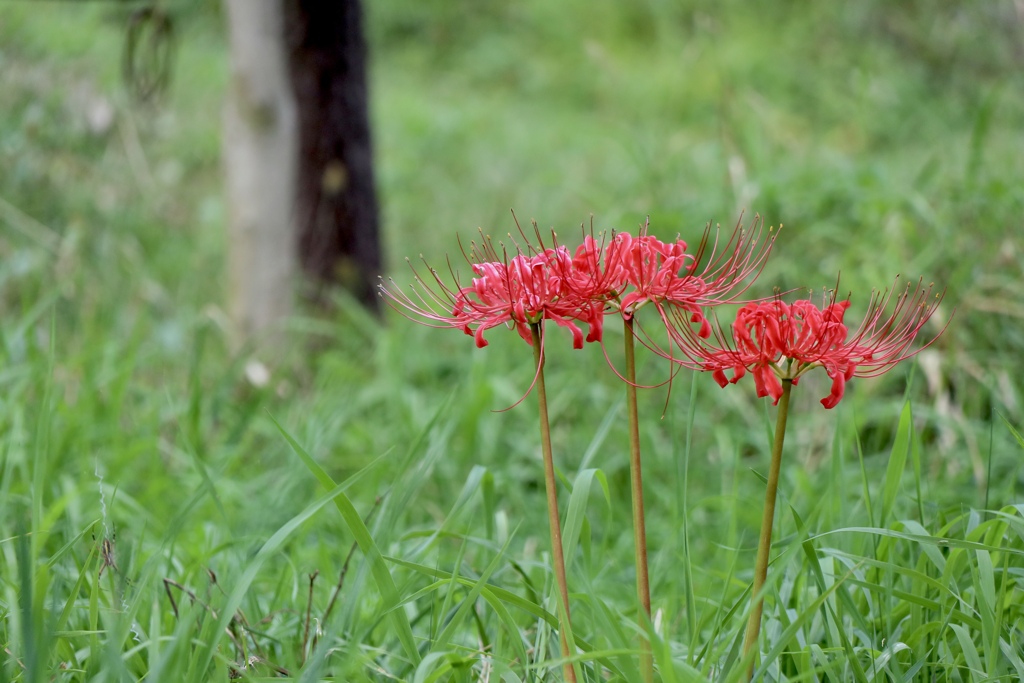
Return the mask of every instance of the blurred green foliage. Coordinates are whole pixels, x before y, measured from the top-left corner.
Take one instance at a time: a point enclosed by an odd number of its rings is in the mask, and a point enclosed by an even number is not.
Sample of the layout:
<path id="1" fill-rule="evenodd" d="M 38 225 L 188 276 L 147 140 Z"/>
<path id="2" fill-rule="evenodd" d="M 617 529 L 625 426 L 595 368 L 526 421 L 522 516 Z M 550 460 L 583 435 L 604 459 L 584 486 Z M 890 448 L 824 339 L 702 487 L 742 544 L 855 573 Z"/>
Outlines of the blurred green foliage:
<path id="1" fill-rule="evenodd" d="M 860 629 L 855 651 L 878 659 L 893 615 L 907 609 L 921 648 L 952 653 L 917 673 L 961 672 L 970 649 L 926 625 L 964 608 L 957 595 L 989 595 L 986 561 L 1017 562 L 999 575 L 1005 613 L 979 602 L 979 645 L 986 670 L 998 676 L 998 624 L 1019 624 L 1019 559 L 1019 539 L 973 508 L 997 508 L 1021 499 L 1021 446 L 997 415 L 1020 428 L 1024 335 L 1024 161 L 1019 144 L 1024 122 L 1024 19 L 1010 0 L 985 3 L 598 2 L 379 1 L 367 3 L 376 150 L 389 259 L 398 282 L 410 279 L 401 258 L 421 254 L 443 270 L 446 253 L 465 279 L 457 238 L 514 231 L 510 209 L 573 242 L 580 224 L 630 230 L 650 216 L 654 233 L 697 241 L 707 221 L 731 227 L 743 213 L 785 226 L 757 291 L 838 286 L 852 293 L 855 319 L 873 289 L 920 276 L 948 289 L 941 322 L 957 314 L 926 358 L 875 380 L 857 380 L 836 412 L 819 410 L 828 381 L 809 375 L 796 395 L 782 489 L 813 533 L 873 523 L 904 396 L 913 398 L 919 476 L 904 482 L 893 513 L 941 535 L 986 545 L 951 562 L 943 592 L 905 571 L 931 559 L 934 546 L 863 537 L 828 540 L 837 575 L 860 558 L 871 566 L 839 619 Z M 0 642 L 73 681 L 96 677 L 201 680 L 206 672 L 190 638 L 215 623 L 164 577 L 221 606 L 269 537 L 323 493 L 267 417 L 268 411 L 339 482 L 370 466 L 347 494 L 364 515 L 379 548 L 421 568 L 393 568 L 404 596 L 426 589 L 422 569 L 481 573 L 509 537 L 508 559 L 492 580 L 520 595 L 544 594 L 546 532 L 532 399 L 509 411 L 533 377 L 529 349 L 514 335 L 493 334 L 485 351 L 460 334 L 422 329 L 395 316 L 381 324 L 339 294 L 335 311 L 305 311 L 288 323 L 288 349 L 272 354 L 258 344 L 231 350 L 223 313 L 225 247 L 219 128 L 227 66 L 219 3 L 169 2 L 180 42 L 170 91 L 156 103 L 133 103 L 120 80 L 120 49 L 129 3 L 33 3 L 0 4 Z M 655 600 L 672 635 L 665 655 L 698 667 L 727 660 L 712 634 L 739 627 L 719 622 L 749 582 L 761 484 L 770 411 L 745 385 L 720 390 L 706 376 L 642 394 Z M 556 452 L 567 487 L 580 469 L 599 467 L 609 483 L 610 505 L 593 494 L 572 573 L 584 629 L 609 648 L 631 642 L 601 605 L 628 613 L 632 565 L 621 388 L 597 347 L 573 353 L 557 330 L 551 335 L 549 386 Z M 312 614 L 322 614 L 353 537 L 328 508 L 295 527 L 254 578 L 240 608 L 258 628 L 246 642 L 294 670 L 299 668 L 308 574 L 320 569 Z M 404 674 L 398 643 L 379 619 L 375 585 L 357 553 L 337 614 L 322 628 L 361 676 L 376 664 Z M 459 591 L 423 594 L 405 607 L 423 643 L 438 635 Z M 813 601 L 815 571 L 793 543 L 778 591 L 802 611 Z M 546 627 L 525 619 L 521 634 L 483 628 L 511 653 L 520 639 L 543 660 Z M 650 357 L 641 366 L 642 381 L 659 383 L 668 370 Z M 103 538 L 115 543 L 118 567 L 100 573 Z M 0 679 L 50 680 L 7 662 Z M 799 538 L 800 524 L 790 515 L 781 524 L 785 540 Z M 618 330 L 609 330 L 608 357 L 619 363 Z M 464 654 L 479 646 L 470 628 L 458 640 Z M 695 573 L 696 589 L 680 577 L 683 563 Z M 219 669 L 236 653 L 221 642 Z M 178 620 L 169 608 L 168 591 L 184 609 Z M 926 595 L 916 602 L 896 600 L 899 591 Z M 471 502 L 452 510 L 465 484 Z M 40 569 L 27 580 L 26 557 Z"/>

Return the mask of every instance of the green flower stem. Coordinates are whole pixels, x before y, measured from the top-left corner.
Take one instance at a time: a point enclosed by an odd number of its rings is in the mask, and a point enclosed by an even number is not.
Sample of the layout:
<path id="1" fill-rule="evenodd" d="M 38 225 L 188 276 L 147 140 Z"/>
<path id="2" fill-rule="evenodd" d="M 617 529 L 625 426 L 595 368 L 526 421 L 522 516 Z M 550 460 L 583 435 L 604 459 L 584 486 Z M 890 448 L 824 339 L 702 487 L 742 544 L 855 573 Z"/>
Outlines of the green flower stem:
<path id="1" fill-rule="evenodd" d="M 550 531 L 555 573 L 561 601 L 560 620 L 560 639 L 563 658 L 571 657 L 567 635 L 571 630 L 568 591 L 557 497 L 556 483 L 550 435 L 550 430 L 543 367 L 544 363 L 540 327 L 540 322 L 530 324 L 537 372 L 535 388 L 538 396 L 540 424 Z M 571 662 L 565 662 L 564 667 L 565 681 L 576 683 L 577 679 Z"/>
<path id="2" fill-rule="evenodd" d="M 635 343 L 633 318 L 624 318 L 625 356 L 625 370 L 630 446 L 630 464 L 633 530 L 634 537 L 638 600 L 648 620 L 651 615 L 651 607 L 642 480 L 635 361 Z M 650 683 L 653 679 L 653 660 L 650 644 L 646 637 L 641 638 L 641 669 L 645 683 Z"/>
<path id="3" fill-rule="evenodd" d="M 767 574 L 782 453 L 788 414 L 789 399 L 793 382 L 791 379 L 782 379 L 783 392 L 779 400 L 776 425 L 766 492 L 754 579 L 751 595 L 753 607 L 746 628 L 743 652 L 745 658 L 756 646 L 760 629 L 764 601 L 762 591 Z M 756 661 L 756 656 L 750 660 L 747 673 L 747 680 L 753 677 Z"/>

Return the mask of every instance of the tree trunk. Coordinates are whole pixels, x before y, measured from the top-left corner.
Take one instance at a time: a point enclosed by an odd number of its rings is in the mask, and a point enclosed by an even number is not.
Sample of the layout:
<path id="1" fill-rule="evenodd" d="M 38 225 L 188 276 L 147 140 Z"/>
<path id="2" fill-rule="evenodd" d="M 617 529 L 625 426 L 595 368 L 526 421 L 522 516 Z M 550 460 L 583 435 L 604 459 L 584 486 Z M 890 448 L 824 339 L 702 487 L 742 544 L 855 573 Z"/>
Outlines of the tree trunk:
<path id="1" fill-rule="evenodd" d="M 224 117 L 223 151 L 229 208 L 229 229 L 230 313 L 241 341 L 265 332 L 291 311 L 291 289 L 296 259 L 296 245 L 292 226 L 297 145 L 295 104 L 288 78 L 281 0 L 225 0 L 230 50 L 231 76 Z"/>
<path id="2" fill-rule="evenodd" d="M 362 10 L 359 0 L 284 0 L 291 79 L 298 107 L 299 133 L 299 164 L 296 200 L 299 257 L 304 270 L 322 283 L 337 282 L 352 291 L 358 299 L 374 309 L 378 306 L 375 285 L 381 266 L 378 205 L 374 185 L 368 105 L 365 44 L 362 25 Z"/>

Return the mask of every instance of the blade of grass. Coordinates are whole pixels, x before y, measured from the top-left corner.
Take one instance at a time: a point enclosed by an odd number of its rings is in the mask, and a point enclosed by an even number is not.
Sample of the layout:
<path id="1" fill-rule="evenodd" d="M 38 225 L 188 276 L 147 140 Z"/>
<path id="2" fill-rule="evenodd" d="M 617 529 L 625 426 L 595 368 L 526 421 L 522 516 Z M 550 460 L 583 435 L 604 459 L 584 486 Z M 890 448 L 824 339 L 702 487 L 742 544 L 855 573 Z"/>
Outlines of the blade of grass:
<path id="1" fill-rule="evenodd" d="M 194 670 L 204 675 L 213 660 L 215 650 L 226 629 L 235 616 L 250 586 L 262 566 L 270 556 L 274 554 L 297 529 L 329 503 L 338 501 L 341 497 L 346 499 L 344 492 L 351 484 L 351 480 L 334 487 L 330 492 L 315 501 L 287 522 L 266 541 L 248 565 L 234 587 L 221 611 L 210 639 L 204 643 L 197 659 L 199 666 Z M 418 660 L 418 653 L 413 642 L 410 628 L 407 643 L 400 631 L 399 636 L 410 655 Z M 396 613 L 405 614 L 400 610 L 395 610 Z"/>
<path id="2" fill-rule="evenodd" d="M 926 536 L 888 529 L 873 527 L 847 527 L 823 532 L 813 535 L 810 540 L 814 540 L 834 535 L 846 533 L 853 533 L 866 534 L 905 540 L 923 544 L 968 550 L 989 550 L 990 546 L 978 542 L 954 538 Z M 1007 552 L 1019 557 L 1024 557 L 1024 549 L 1010 548 L 1003 548 L 1002 552 Z"/>
<path id="3" fill-rule="evenodd" d="M 469 614 L 482 590 L 501 563 L 512 539 L 513 533 L 473 584 L 455 615 L 435 641 L 434 649 L 445 648 L 457 629 Z"/>
<path id="4" fill-rule="evenodd" d="M 424 540 L 416 550 L 410 553 L 411 556 L 418 556 L 434 543 L 437 538 L 448 537 L 459 537 L 459 534 L 453 534 L 448 530 L 457 518 L 459 514 L 478 489 L 483 489 L 485 508 L 488 502 L 486 486 L 487 479 L 491 477 L 486 468 L 480 465 L 475 465 L 471 470 L 460 492 L 446 517 L 436 530 L 427 534 L 423 534 Z"/>
<path id="5" fill-rule="evenodd" d="M 618 416 L 622 409 L 625 403 L 625 399 L 620 396 L 617 401 L 610 406 L 598 427 L 595 431 L 585 451 L 580 463 L 579 469 L 587 469 L 591 461 L 597 454 L 601 446 L 605 440 L 612 426 L 618 423 Z"/>
<path id="6" fill-rule="evenodd" d="M 558 629 L 559 621 L 556 615 L 548 611 L 538 604 L 522 597 L 506 589 L 493 585 L 481 586 L 480 594 L 492 607 L 498 603 L 503 603 L 517 608 L 532 616 L 540 619 L 550 627 Z M 450 579 L 451 573 L 440 569 L 408 561 L 401 558 L 387 556 L 383 558 L 389 563 L 409 569 L 433 578 Z M 594 650 L 593 646 L 585 640 L 576 636 L 575 643 L 583 652 L 590 652 Z M 600 658 L 599 662 L 614 674 L 621 677 L 622 673 L 611 661 Z M 464 577 L 458 579 L 464 586 L 472 587 L 474 582 Z"/>
<path id="7" fill-rule="evenodd" d="M 574 483 L 567 508 L 563 537 L 563 549 L 571 564 L 575 554 L 572 550 L 576 548 L 585 519 L 588 500 L 595 481 L 600 484 L 607 505 L 611 507 L 611 496 L 605 474 L 601 470 L 590 468 L 582 471 L 578 474 Z"/>
<path id="8" fill-rule="evenodd" d="M 797 617 L 779 636 L 772 647 L 766 654 L 752 680 L 760 680 L 771 665 L 787 648 L 793 647 L 792 641 L 799 629 L 812 619 L 814 615 L 835 591 L 851 576 L 853 572 L 848 572 L 831 586 L 828 590 L 823 592 L 800 612 Z M 736 667 L 726 681 L 738 681 L 735 674 L 744 670 L 746 665 L 755 657 L 757 651 L 751 651 L 739 662 L 740 666 Z"/>
<path id="9" fill-rule="evenodd" d="M 1019 641 L 1014 645 L 1012 645 L 1004 639 L 1000 639 L 999 644 L 1001 650 L 1013 666 L 1020 681 L 1024 681 L 1024 661 L 1019 650 Z"/>
<path id="10" fill-rule="evenodd" d="M 1024 448 L 1024 437 L 1009 421 L 1005 416 L 1000 413 L 999 415 L 1002 420 L 1011 434 L 1022 448 Z"/>
<path id="11" fill-rule="evenodd" d="M 801 544 L 808 565 L 820 591 L 827 591 L 830 587 L 827 583 L 819 562 L 816 549 L 809 537 L 809 531 L 804 521 L 791 504 L 789 507 L 800 536 L 804 537 Z M 856 621 L 857 627 L 864 631 L 868 631 L 868 624 L 854 604 L 853 599 L 843 586 L 836 591 L 844 606 Z M 823 609 L 823 616 L 827 616 L 827 612 Z"/>
<path id="12" fill-rule="evenodd" d="M 960 624 L 951 623 L 949 626 L 954 632 L 961 647 L 961 651 L 968 667 L 973 683 L 979 683 L 987 678 L 985 670 L 981 661 L 980 656 L 968 630 Z"/>
<path id="13" fill-rule="evenodd" d="M 866 465 L 861 441 L 859 432 L 854 427 L 854 436 L 857 452 L 858 461 L 860 468 L 863 496 L 868 520 L 872 523 L 874 522 L 873 504 L 869 484 L 870 480 L 867 473 Z"/>
<path id="14" fill-rule="evenodd" d="M 911 455 L 914 478 L 918 516 L 918 521 L 925 524 L 924 501 L 922 482 L 923 480 L 922 471 L 921 444 L 921 438 L 919 433 L 915 430 L 912 435 L 910 451 Z"/>
<path id="15" fill-rule="evenodd" d="M 393 579 L 378 549 L 360 515 L 344 491 L 353 482 L 351 477 L 342 486 L 334 485 L 331 489 L 338 491 L 331 498 L 370 564 L 371 571 L 385 604 L 384 609 L 389 613 L 401 643 L 411 661 L 416 665 L 420 660 L 420 656 L 414 640 L 410 622 L 404 610 L 394 609 L 399 603 L 399 595 Z M 271 418 L 279 431 L 307 467 L 325 487 L 333 484 L 333 480 L 294 439 L 281 425 Z"/>
<path id="16" fill-rule="evenodd" d="M 997 608 L 996 597 L 995 573 L 990 551 L 977 550 L 974 554 L 975 562 L 971 567 L 971 577 L 974 587 L 976 608 L 982 624 L 981 633 L 983 651 L 986 657 L 985 661 L 989 663 L 988 673 L 992 675 L 998 675 L 999 659 L 996 654 L 998 650 L 999 633 L 997 629 L 997 612 L 1002 611 Z"/>
<path id="17" fill-rule="evenodd" d="M 695 591 L 693 578 L 689 528 L 688 496 L 689 486 L 689 466 L 692 450 L 692 444 L 697 402 L 697 373 L 691 373 L 691 385 L 686 424 L 686 436 L 683 454 L 678 466 L 681 471 L 677 473 L 677 485 L 678 515 L 681 521 L 683 553 L 683 586 L 689 643 L 687 664 L 694 667 L 697 661 L 692 658 L 692 653 L 696 651 L 698 636 Z"/>
<path id="18" fill-rule="evenodd" d="M 910 447 L 911 437 L 912 417 L 911 406 L 909 401 L 904 404 L 899 421 L 896 434 L 885 476 L 883 488 L 881 514 L 878 526 L 883 527 L 887 526 L 895 502 L 900 489 L 901 481 Z"/>

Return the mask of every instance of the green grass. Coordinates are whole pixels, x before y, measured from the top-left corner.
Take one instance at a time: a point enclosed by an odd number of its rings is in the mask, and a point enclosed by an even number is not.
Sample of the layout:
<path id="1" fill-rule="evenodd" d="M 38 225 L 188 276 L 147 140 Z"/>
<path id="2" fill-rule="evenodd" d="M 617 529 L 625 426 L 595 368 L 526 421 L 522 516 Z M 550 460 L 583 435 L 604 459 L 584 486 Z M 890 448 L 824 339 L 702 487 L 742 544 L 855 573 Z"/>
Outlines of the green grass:
<path id="1" fill-rule="evenodd" d="M 283 678 L 296 680 L 551 681 L 561 674 L 533 398 L 509 412 L 532 378 L 530 348 L 495 329 L 484 351 L 459 334 L 423 329 L 396 318 L 380 324 L 339 295 L 334 312 L 302 312 L 289 322 L 287 350 L 273 355 L 257 343 L 233 353 L 226 333 L 219 123 L 226 64 L 217 5 L 172 2 L 181 38 L 171 91 L 155 105 L 133 104 L 118 81 L 124 12 L 119 3 L 6 3 L 0 9 L 0 655 L 0 681 L 184 681 Z M 841 277 L 859 315 L 871 288 L 889 286 L 897 273 L 948 288 L 940 318 L 956 317 L 927 357 L 874 380 L 858 379 L 835 411 L 820 410 L 825 376 L 808 375 L 794 392 L 762 639 L 764 678 L 779 681 L 1009 681 L 1024 678 L 1024 444 L 1020 440 L 1024 333 L 1024 165 L 1018 143 L 1024 120 L 1020 18 L 1009 1 L 966 7 L 871 2 L 793 7 L 786 3 L 592 3 L 400 2 L 368 2 L 375 138 L 389 262 L 401 282 L 405 255 L 440 262 L 479 227 L 498 237 L 514 228 L 509 209 L 571 239 L 578 224 L 632 230 L 649 215 L 656 233 L 695 241 L 707 221 L 733 225 L 742 210 L 785 226 L 759 288 L 823 287 Z M 665 409 L 665 389 L 641 392 L 656 661 L 663 681 L 742 680 L 740 654 L 774 411 L 743 385 L 721 390 L 708 377 L 679 374 Z M 597 349 L 550 343 L 548 387 L 564 517 L 579 664 L 585 680 L 640 680 L 632 551 L 623 388 Z M 106 101 L 115 111 L 110 128 L 90 129 L 86 113 Z M 271 367 L 270 383 L 256 387 L 244 372 L 253 359 Z M 664 379 L 664 365 L 649 356 L 639 363 L 642 382 Z M 608 329 L 608 353 L 621 369 L 619 330 Z"/>

